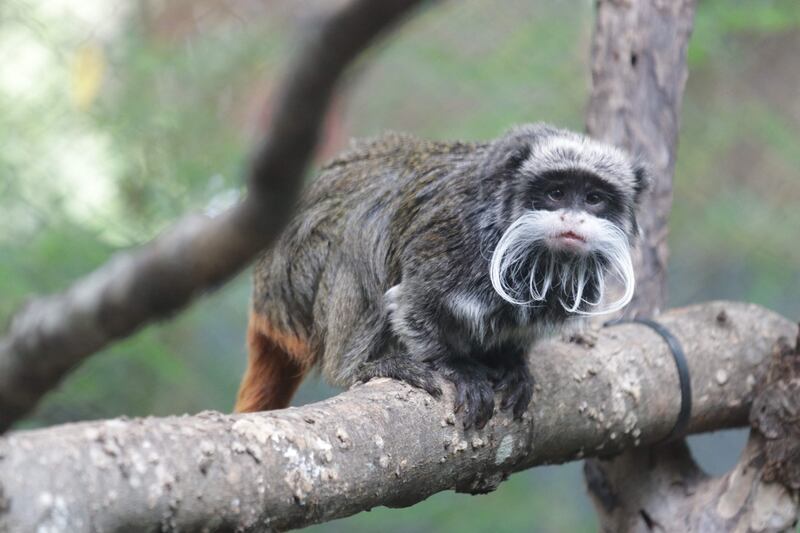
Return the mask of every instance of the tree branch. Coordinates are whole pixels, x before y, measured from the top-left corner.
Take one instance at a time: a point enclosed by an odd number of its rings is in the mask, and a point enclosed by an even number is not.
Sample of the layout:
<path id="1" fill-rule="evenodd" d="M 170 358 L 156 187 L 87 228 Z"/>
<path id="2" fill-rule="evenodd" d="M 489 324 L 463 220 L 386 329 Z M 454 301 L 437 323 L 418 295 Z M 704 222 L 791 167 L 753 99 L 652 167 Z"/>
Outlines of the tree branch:
<path id="1" fill-rule="evenodd" d="M 0 340 L 0 433 L 33 408 L 41 397 L 88 356 L 145 325 L 181 310 L 198 294 L 214 288 L 238 272 L 278 235 L 294 204 L 307 163 L 317 143 L 319 129 L 337 80 L 353 58 L 383 31 L 422 0 L 355 0 L 334 3 L 341 8 L 308 24 L 296 61 L 292 63 L 279 90 L 275 113 L 262 146 L 254 157 L 248 175 L 248 196 L 243 202 L 217 217 L 188 216 L 151 243 L 136 250 L 121 253 L 61 294 L 33 300 L 13 317 L 8 334 Z"/>
<path id="2" fill-rule="evenodd" d="M 510 473 L 539 464 L 562 462 L 656 442 L 670 431 L 679 408 L 678 379 L 672 358 L 659 335 L 640 325 L 628 324 L 541 345 L 530 358 L 531 368 L 538 381 L 532 406 L 518 424 L 501 412 L 482 430 L 464 433 L 453 418 L 451 388 L 439 402 L 417 389 L 389 380 L 374 381 L 317 404 L 274 412 L 240 415 L 206 413 L 193 417 L 103 421 L 12 433 L 0 441 L 0 531 L 59 530 L 75 532 L 170 529 L 227 531 L 295 528 L 348 515 L 379 505 L 408 506 L 446 488 L 476 493 L 491 490 Z M 756 382 L 763 380 L 775 340 L 796 334 L 792 322 L 755 305 L 718 302 L 670 311 L 660 318 L 686 347 L 696 398 L 689 431 L 699 432 L 746 424 Z"/>

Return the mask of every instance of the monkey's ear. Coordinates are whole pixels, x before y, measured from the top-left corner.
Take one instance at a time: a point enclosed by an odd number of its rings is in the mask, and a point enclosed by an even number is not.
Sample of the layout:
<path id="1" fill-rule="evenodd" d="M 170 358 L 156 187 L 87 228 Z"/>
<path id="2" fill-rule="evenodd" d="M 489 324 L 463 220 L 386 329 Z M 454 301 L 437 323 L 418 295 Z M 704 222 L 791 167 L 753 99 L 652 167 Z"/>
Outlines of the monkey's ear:
<path id="1" fill-rule="evenodd" d="M 533 145 L 540 141 L 543 136 L 555 134 L 557 130 L 551 126 L 541 123 L 516 127 L 492 143 L 485 163 L 482 170 L 482 180 L 490 182 L 497 179 L 510 177 L 524 162 L 530 156 Z"/>
<path id="2" fill-rule="evenodd" d="M 531 151 L 531 145 L 527 142 L 519 142 L 512 146 L 509 146 L 507 152 L 503 154 L 503 159 L 501 165 L 506 172 L 514 172 L 519 168 L 530 155 Z"/>
<path id="3" fill-rule="evenodd" d="M 488 154 L 480 169 L 480 183 L 487 193 L 500 187 L 512 177 L 530 154 L 531 148 L 529 144 L 521 140 L 515 140 L 515 142 L 496 142 L 491 146 Z"/>
<path id="4" fill-rule="evenodd" d="M 648 165 L 638 158 L 633 164 L 634 186 L 634 198 L 637 204 L 640 202 L 644 192 L 650 189 L 652 184 L 653 178 Z"/>

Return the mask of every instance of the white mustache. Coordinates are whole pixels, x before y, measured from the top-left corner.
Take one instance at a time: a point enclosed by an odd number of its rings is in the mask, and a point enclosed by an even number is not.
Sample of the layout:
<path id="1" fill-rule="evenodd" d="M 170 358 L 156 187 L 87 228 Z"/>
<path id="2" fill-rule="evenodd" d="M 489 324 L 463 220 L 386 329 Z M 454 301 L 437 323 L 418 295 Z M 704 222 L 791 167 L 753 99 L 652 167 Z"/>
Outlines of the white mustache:
<path id="1" fill-rule="evenodd" d="M 558 229 L 563 226 L 556 211 L 532 211 L 521 216 L 509 226 L 500 239 L 492 255 L 490 263 L 490 278 L 494 289 L 504 300 L 516 305 L 531 305 L 545 300 L 555 285 L 560 286 L 566 298 L 558 301 L 567 312 L 583 315 L 599 315 L 620 310 L 632 300 L 635 282 L 628 237 L 620 228 L 605 219 L 589 216 L 586 226 L 581 228 L 590 249 L 586 254 L 575 253 L 571 259 L 565 260 L 548 250 L 546 240 L 558 233 Z M 606 278 L 609 274 L 619 280 L 624 289 L 624 294 L 614 302 L 604 303 Z M 594 281 L 598 289 L 597 301 L 590 301 L 584 298 L 585 288 L 590 281 Z M 521 299 L 512 295 L 521 295 L 527 292 L 529 299 Z M 519 271 L 527 265 L 531 266 L 528 274 Z M 520 280 L 519 286 L 510 286 L 509 281 Z"/>

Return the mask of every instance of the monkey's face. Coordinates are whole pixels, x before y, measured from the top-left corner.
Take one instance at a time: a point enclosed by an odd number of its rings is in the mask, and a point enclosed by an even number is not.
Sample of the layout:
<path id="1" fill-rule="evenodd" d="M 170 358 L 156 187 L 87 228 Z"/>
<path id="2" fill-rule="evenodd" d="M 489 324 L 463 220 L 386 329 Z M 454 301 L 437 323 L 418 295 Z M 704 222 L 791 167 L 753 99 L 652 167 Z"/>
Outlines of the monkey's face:
<path id="1" fill-rule="evenodd" d="M 549 172 L 530 181 L 525 195 L 527 210 L 544 211 L 540 218 L 544 245 L 553 253 L 572 254 L 580 256 L 595 253 L 601 253 L 610 230 L 608 222 L 624 231 L 629 230 L 632 224 L 626 221 L 626 211 L 622 193 L 592 173 L 581 170 Z"/>
<path id="2" fill-rule="evenodd" d="M 517 305 L 534 305 L 550 297 L 556 298 L 567 311 L 578 314 L 600 314 L 621 309 L 633 297 L 634 277 L 630 253 L 630 244 L 635 226 L 632 212 L 622 190 L 585 169 L 565 169 L 546 173 L 526 179 L 523 189 L 520 213 L 504 232 L 493 253 L 490 272 L 494 289 L 506 300 Z M 602 302 L 608 277 L 616 278 L 624 289 L 622 298 L 610 303 Z"/>
<path id="3" fill-rule="evenodd" d="M 495 143 L 490 154 L 486 182 L 494 187 L 495 205 L 501 206 L 495 223 L 502 233 L 493 250 L 490 265 L 490 277 L 494 289 L 504 300 L 517 305 L 538 305 L 545 300 L 559 302 L 568 312 L 580 314 L 599 314 L 619 310 L 631 300 L 634 288 L 634 275 L 629 248 L 637 232 L 635 209 L 646 187 L 647 177 L 644 167 L 621 150 L 576 133 L 540 124 L 519 127 Z M 624 288 L 622 298 L 610 303 L 602 301 L 609 278 L 615 278 Z"/>

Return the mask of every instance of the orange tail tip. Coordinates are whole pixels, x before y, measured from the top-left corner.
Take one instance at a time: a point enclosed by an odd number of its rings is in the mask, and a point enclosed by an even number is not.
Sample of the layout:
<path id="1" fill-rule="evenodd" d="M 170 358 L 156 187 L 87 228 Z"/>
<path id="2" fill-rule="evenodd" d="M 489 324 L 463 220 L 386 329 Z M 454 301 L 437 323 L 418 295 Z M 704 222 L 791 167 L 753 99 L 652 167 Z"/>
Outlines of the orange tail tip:
<path id="1" fill-rule="evenodd" d="M 283 408 L 287 406 L 303 378 L 311 366 L 311 355 L 306 343 L 294 335 L 282 334 L 270 326 L 265 317 L 255 312 L 251 312 L 247 331 L 248 364 L 240 386 L 235 407 L 236 412 L 251 412 Z"/>

